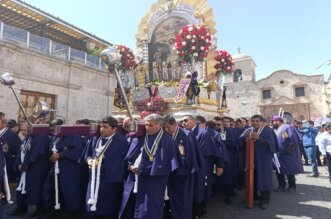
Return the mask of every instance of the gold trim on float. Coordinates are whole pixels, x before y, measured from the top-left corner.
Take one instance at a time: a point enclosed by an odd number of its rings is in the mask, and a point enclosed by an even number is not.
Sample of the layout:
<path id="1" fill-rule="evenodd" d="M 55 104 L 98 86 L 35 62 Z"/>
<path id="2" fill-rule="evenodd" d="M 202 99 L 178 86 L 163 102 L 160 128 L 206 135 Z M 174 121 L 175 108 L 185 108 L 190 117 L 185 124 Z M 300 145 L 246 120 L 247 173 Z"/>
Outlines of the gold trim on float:
<path id="1" fill-rule="evenodd" d="M 204 25 L 208 27 L 212 35 L 216 35 L 217 32 L 216 27 L 216 23 L 214 19 L 214 15 L 212 7 L 209 4 L 207 0 L 173 0 L 173 5 L 180 3 L 186 3 L 192 6 L 195 10 L 194 17 L 202 20 Z M 136 36 L 137 43 L 142 42 L 140 41 L 146 40 L 146 35 L 150 30 L 148 22 L 151 16 L 160 8 L 164 7 L 167 2 L 166 0 L 158 0 L 157 3 L 153 4 L 150 9 L 141 20 Z M 215 56 L 212 50 L 207 57 L 205 74 L 206 73 L 208 79 L 214 79 L 216 71 L 213 67 L 216 65 Z"/>

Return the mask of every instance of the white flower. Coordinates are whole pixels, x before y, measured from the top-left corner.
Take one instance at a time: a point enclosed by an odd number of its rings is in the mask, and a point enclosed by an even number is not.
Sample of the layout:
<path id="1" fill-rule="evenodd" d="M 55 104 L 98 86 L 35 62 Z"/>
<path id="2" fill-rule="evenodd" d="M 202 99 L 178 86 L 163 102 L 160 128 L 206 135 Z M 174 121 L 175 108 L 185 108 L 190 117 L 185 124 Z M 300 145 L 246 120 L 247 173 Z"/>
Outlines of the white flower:
<path id="1" fill-rule="evenodd" d="M 194 53 L 193 56 L 198 57 L 198 53 Z"/>
<path id="2" fill-rule="evenodd" d="M 193 31 L 193 27 L 191 25 L 188 29 L 189 31 Z"/>
<path id="3" fill-rule="evenodd" d="M 185 46 L 186 44 L 185 40 L 184 42 L 183 40 L 182 45 Z"/>
<path id="4" fill-rule="evenodd" d="M 201 35 L 201 39 L 204 39 L 206 37 L 202 36 Z"/>
<path id="5" fill-rule="evenodd" d="M 177 51 L 177 55 L 178 54 L 181 52 Z"/>
<path id="6" fill-rule="evenodd" d="M 224 58 L 223 60 L 222 58 L 221 62 L 225 62 Z"/>
<path id="7" fill-rule="evenodd" d="M 177 49 L 175 45 L 173 48 L 173 50 L 176 50 Z"/>
<path id="8" fill-rule="evenodd" d="M 199 49 L 204 50 L 205 48 L 203 46 Z"/>
<path id="9" fill-rule="evenodd" d="M 194 50 L 197 48 L 194 46 L 192 46 L 191 49 Z"/>
<path id="10" fill-rule="evenodd" d="M 193 38 L 191 42 L 194 43 L 195 43 L 195 40 Z"/>
<path id="11" fill-rule="evenodd" d="M 193 37 L 191 35 L 186 35 L 188 36 L 185 38 L 190 39 Z"/>
<path id="12" fill-rule="evenodd" d="M 196 25 L 196 28 L 199 29 L 202 27 L 200 25 Z"/>
<path id="13" fill-rule="evenodd" d="M 227 69 L 230 70 L 230 66 L 228 66 Z"/>
<path id="14" fill-rule="evenodd" d="M 193 35 L 193 38 L 196 39 L 196 35 Z"/>
<path id="15" fill-rule="evenodd" d="M 209 43 L 209 41 L 210 40 L 206 39 L 206 43 Z"/>

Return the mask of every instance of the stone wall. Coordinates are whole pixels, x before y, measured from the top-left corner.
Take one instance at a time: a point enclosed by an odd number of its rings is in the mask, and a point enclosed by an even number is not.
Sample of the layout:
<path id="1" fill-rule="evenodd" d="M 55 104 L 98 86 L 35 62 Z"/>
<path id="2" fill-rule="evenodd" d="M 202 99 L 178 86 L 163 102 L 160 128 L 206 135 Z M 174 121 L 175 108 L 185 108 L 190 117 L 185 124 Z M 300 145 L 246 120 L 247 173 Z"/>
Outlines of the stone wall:
<path id="1" fill-rule="evenodd" d="M 103 116 L 110 115 L 112 111 L 113 101 L 112 91 L 116 85 L 116 78 L 113 76 L 107 76 L 106 72 L 102 71 L 61 59 L 45 54 L 39 53 L 23 47 L 2 41 L 0 41 L 0 74 L 7 72 L 12 73 L 16 83 L 14 87 L 18 95 L 23 90 L 52 94 L 56 96 L 55 108 L 58 110 L 58 114 L 65 117 L 67 123 L 73 123 L 79 119 L 86 118 L 96 120 L 101 119 Z M 5 112 L 8 118 L 12 118 L 17 119 L 19 108 L 17 103 L 10 89 L 4 86 L 0 85 L 0 110 Z"/>

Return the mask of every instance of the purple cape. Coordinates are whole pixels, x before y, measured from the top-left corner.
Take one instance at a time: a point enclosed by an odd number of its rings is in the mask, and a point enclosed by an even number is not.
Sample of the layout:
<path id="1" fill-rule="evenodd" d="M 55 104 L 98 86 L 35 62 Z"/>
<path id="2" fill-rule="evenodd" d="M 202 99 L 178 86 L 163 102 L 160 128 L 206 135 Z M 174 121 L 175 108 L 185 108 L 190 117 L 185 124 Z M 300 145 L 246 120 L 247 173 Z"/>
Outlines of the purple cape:
<path id="1" fill-rule="evenodd" d="M 161 139 L 153 161 L 150 161 L 144 148 L 141 161 L 138 170 L 141 173 L 138 178 L 138 191 L 137 195 L 135 213 L 134 218 L 141 219 L 149 219 L 162 218 L 163 216 L 164 205 L 163 199 L 165 191 L 169 176 L 172 172 L 178 168 L 178 164 L 176 150 L 176 145 L 174 140 L 167 134 L 163 133 L 163 135 Z M 157 134 L 152 136 L 148 136 L 148 147 L 151 148 Z"/>
<path id="2" fill-rule="evenodd" d="M 128 142 L 120 133 L 116 133 L 113 137 L 113 139 L 111 143 L 104 153 L 102 165 L 101 167 L 100 184 L 98 195 L 98 200 L 96 208 L 96 211 L 89 211 L 90 204 L 86 206 L 89 214 L 96 215 L 102 215 L 117 216 L 119 209 L 121 201 L 123 188 L 123 183 L 126 173 L 126 169 L 123 162 L 127 152 L 128 148 Z M 91 159 L 96 157 L 95 151 L 98 138 L 94 137 L 92 141 L 92 154 L 90 154 Z M 91 183 L 90 178 L 86 195 L 86 203 L 90 197 L 90 189 Z"/>
<path id="3" fill-rule="evenodd" d="M 279 127 L 277 138 L 278 140 L 278 148 L 279 154 L 280 170 L 281 174 L 288 175 L 294 175 L 299 173 L 303 173 L 303 168 L 301 159 L 301 155 L 299 147 L 299 135 L 296 129 L 293 127 L 287 124 L 283 124 L 283 125 Z M 292 147 L 294 148 L 293 152 L 289 153 L 289 149 Z"/>

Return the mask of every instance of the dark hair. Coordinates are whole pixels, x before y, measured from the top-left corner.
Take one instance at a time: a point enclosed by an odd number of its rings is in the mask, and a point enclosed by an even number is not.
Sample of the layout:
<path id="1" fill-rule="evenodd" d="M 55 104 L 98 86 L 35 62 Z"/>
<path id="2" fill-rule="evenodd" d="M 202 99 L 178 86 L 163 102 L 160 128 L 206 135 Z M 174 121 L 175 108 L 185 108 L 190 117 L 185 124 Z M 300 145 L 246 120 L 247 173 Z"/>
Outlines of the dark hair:
<path id="1" fill-rule="evenodd" d="M 259 120 L 264 122 L 265 121 L 264 117 L 263 117 L 260 115 L 254 115 L 250 118 L 253 119 L 257 119 L 255 118 L 259 119 Z"/>
<path id="2" fill-rule="evenodd" d="M 307 122 L 311 125 L 314 125 L 314 122 L 311 120 L 310 120 Z"/>
<path id="3" fill-rule="evenodd" d="M 216 121 L 222 121 L 222 118 L 219 116 L 215 116 L 213 119 Z"/>
<path id="4" fill-rule="evenodd" d="M 228 119 L 231 123 L 231 119 L 233 118 L 229 117 L 223 117 L 222 120 L 223 121 L 226 119 Z"/>
<path id="5" fill-rule="evenodd" d="M 240 123 L 241 125 L 242 121 L 241 119 L 237 119 L 236 118 L 235 123 Z"/>
<path id="6" fill-rule="evenodd" d="M 200 122 L 203 124 L 207 123 L 206 122 L 206 119 L 202 116 L 197 115 L 196 117 L 195 115 L 195 120 L 196 120 Z"/>
<path id="7" fill-rule="evenodd" d="M 215 122 L 211 120 L 210 120 L 206 122 L 206 126 L 210 128 L 214 128 L 215 126 Z"/>
<path id="8" fill-rule="evenodd" d="M 5 114 L 4 113 L 0 111 L 0 117 L 5 117 Z"/>
<path id="9" fill-rule="evenodd" d="M 108 116 L 104 117 L 101 121 L 101 123 L 105 123 L 109 124 L 112 128 L 116 128 L 118 124 L 117 118 L 116 120 L 115 118 L 111 116 Z"/>
<path id="10" fill-rule="evenodd" d="M 90 120 L 86 119 L 81 119 L 83 120 L 78 120 L 77 119 L 76 124 L 80 124 L 89 125 L 91 124 Z"/>
<path id="11" fill-rule="evenodd" d="M 7 122 L 7 126 L 8 128 L 12 128 L 18 126 L 17 122 L 15 122 L 17 121 L 13 119 L 9 119 Z"/>
<path id="12" fill-rule="evenodd" d="M 174 117 L 169 115 L 164 115 L 162 119 L 163 119 L 163 123 L 167 123 L 171 125 L 177 124 L 176 123 L 176 121 Z"/>
<path id="13" fill-rule="evenodd" d="M 55 119 L 51 121 L 49 125 L 51 126 L 62 125 L 64 124 L 64 121 L 61 119 Z"/>

